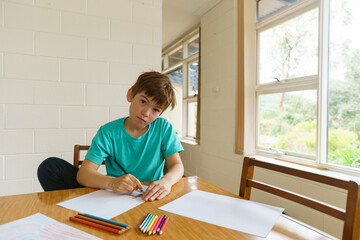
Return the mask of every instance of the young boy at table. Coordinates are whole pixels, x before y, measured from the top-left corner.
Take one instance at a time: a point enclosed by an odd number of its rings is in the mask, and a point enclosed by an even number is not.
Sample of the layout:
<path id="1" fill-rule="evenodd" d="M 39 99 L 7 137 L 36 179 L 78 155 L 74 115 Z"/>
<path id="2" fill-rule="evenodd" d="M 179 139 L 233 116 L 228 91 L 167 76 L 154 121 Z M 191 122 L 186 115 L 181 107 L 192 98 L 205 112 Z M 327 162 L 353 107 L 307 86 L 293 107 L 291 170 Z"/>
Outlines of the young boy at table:
<path id="1" fill-rule="evenodd" d="M 127 193 L 138 189 L 143 190 L 141 181 L 153 181 L 143 195 L 143 200 L 150 201 L 163 198 L 170 193 L 172 185 L 179 181 L 183 175 L 184 171 L 183 165 L 179 155 L 183 148 L 172 126 L 166 119 L 159 117 L 170 105 L 173 110 L 176 103 L 175 95 L 172 84 L 166 75 L 156 72 L 147 72 L 140 75 L 135 83 L 128 91 L 126 97 L 130 103 L 129 116 L 107 123 L 100 128 L 95 136 L 82 164 L 80 170 L 64 160 L 55 157 L 49 158 L 42 162 L 38 169 L 38 176 L 40 183 L 45 191 L 74 188 L 83 187 L 83 186 L 104 189 L 110 189 L 116 192 Z M 97 171 L 104 158 L 107 172 L 106 176 Z M 163 175 L 164 163 L 168 169 L 167 173 Z"/>

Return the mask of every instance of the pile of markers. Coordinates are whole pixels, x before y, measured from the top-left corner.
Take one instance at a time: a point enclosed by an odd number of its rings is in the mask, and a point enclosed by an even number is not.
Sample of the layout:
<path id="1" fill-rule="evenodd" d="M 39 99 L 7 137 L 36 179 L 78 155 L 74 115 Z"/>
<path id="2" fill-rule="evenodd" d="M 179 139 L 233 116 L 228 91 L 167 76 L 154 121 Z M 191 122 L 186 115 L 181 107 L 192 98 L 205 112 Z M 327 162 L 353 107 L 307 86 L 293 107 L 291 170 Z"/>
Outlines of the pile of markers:
<path id="1" fill-rule="evenodd" d="M 70 216 L 70 220 L 78 222 L 87 225 L 109 231 L 118 234 L 123 234 L 129 231 L 132 228 L 129 225 L 106 219 L 87 214 L 78 213 L 75 217 Z"/>
<path id="2" fill-rule="evenodd" d="M 162 234 L 164 231 L 166 226 L 169 219 L 166 215 L 162 217 L 148 213 L 147 215 L 139 227 L 142 232 L 147 233 L 150 235 L 157 233 Z"/>

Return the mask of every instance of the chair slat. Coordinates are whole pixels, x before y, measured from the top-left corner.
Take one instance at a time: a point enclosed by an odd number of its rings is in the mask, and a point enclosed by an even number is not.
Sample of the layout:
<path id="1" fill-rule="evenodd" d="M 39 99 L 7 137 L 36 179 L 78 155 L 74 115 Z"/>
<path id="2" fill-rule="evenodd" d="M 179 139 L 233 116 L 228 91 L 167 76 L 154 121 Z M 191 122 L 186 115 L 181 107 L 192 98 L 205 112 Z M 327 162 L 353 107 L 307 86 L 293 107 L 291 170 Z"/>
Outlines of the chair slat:
<path id="1" fill-rule="evenodd" d="M 344 221 L 343 234 L 342 239 L 351 240 L 359 240 L 360 236 L 360 186 L 358 182 L 339 179 L 300 169 L 290 167 L 278 164 L 272 161 L 267 161 L 246 157 L 244 159 L 241 179 L 240 184 L 239 196 L 246 199 L 250 199 L 251 195 L 251 189 L 255 188 L 306 206 L 324 213 L 328 215 Z M 347 195 L 346 208 L 345 210 L 318 200 L 309 197 L 302 194 L 297 193 L 253 179 L 255 170 L 257 167 L 288 175 L 295 176 L 304 179 L 347 190 Z"/>
<path id="2" fill-rule="evenodd" d="M 272 186 L 258 181 L 249 179 L 247 182 L 250 187 L 256 188 L 275 195 L 295 202 L 314 209 L 325 213 L 338 219 L 343 220 L 345 219 L 345 211 L 342 209 L 314 199 L 286 190 L 285 190 L 281 188 Z"/>

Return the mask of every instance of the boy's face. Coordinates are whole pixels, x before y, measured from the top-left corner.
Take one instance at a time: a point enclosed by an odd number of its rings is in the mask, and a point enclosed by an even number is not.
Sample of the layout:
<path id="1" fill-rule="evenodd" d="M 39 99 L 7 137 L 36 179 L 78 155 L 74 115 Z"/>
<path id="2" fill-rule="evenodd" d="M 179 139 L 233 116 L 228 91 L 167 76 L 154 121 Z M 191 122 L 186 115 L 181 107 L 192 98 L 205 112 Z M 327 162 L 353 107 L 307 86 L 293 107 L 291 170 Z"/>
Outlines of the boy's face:
<path id="1" fill-rule="evenodd" d="M 162 108 L 153 101 L 153 98 L 148 96 L 143 92 L 137 93 L 134 97 L 131 89 L 131 87 L 128 91 L 127 95 L 127 99 L 131 104 L 130 103 L 129 113 L 129 117 L 134 125 L 135 126 L 139 128 L 143 128 L 147 126 L 158 118 L 162 112 Z"/>

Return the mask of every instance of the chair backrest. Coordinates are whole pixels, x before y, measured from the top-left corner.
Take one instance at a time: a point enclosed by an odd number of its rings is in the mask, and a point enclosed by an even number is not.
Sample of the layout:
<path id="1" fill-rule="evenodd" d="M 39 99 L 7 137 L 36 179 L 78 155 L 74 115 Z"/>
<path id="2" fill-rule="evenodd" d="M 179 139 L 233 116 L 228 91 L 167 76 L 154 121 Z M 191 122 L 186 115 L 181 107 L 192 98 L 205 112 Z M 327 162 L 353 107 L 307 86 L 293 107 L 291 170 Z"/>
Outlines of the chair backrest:
<path id="1" fill-rule="evenodd" d="M 360 232 L 360 188 L 359 183 L 352 181 L 347 181 L 311 172 L 277 164 L 276 161 L 272 162 L 264 161 L 253 158 L 245 157 L 244 159 L 240 187 L 239 196 L 245 199 L 250 199 L 251 192 L 251 188 L 255 188 L 295 202 L 314 209 L 344 221 L 344 223 L 342 239 L 353 240 L 359 240 Z M 267 169 L 272 171 L 290 175 L 325 184 L 335 187 L 347 190 L 347 195 L 346 208 L 342 209 L 306 196 L 296 193 L 253 179 L 254 171 L 255 167 Z"/>
<path id="2" fill-rule="evenodd" d="M 80 167 L 80 166 L 83 162 L 83 160 L 80 160 L 80 153 L 82 150 L 87 151 L 90 147 L 90 145 L 74 145 L 74 158 L 73 165 L 76 167 Z M 164 176 L 166 174 L 168 169 L 167 168 L 165 164 L 163 171 Z M 103 161 L 102 164 L 103 166 L 105 163 L 105 161 Z"/>
<path id="3" fill-rule="evenodd" d="M 90 147 L 90 145 L 74 145 L 74 158 L 73 165 L 76 167 L 80 167 L 80 166 L 83 162 L 85 160 L 80 160 L 80 152 L 83 151 L 87 151 Z M 105 163 L 105 161 L 103 161 L 102 164 L 103 166 Z"/>

